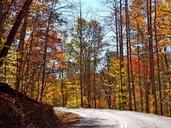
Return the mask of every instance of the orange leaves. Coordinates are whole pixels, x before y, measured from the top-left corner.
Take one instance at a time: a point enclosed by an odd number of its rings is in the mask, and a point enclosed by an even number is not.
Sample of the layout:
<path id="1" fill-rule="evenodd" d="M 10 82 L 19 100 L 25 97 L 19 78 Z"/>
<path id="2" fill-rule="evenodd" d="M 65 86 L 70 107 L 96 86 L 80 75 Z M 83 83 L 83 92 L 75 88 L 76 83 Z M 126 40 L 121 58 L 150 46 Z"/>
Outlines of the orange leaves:
<path id="1" fill-rule="evenodd" d="M 63 61 L 67 60 L 66 59 L 66 53 L 63 51 L 55 51 L 55 55 L 57 59 L 58 57 L 58 60 Z"/>
<path id="2" fill-rule="evenodd" d="M 57 51 L 55 52 L 56 56 L 60 57 L 58 56 L 64 56 L 62 55 L 66 52 L 61 51 Z"/>
<path id="3" fill-rule="evenodd" d="M 31 7 L 31 8 L 41 11 L 45 8 L 39 3 L 43 1 L 41 0 L 36 0 L 39 2 L 32 2 Z"/>
<path id="4" fill-rule="evenodd" d="M 56 69 L 65 69 L 66 67 L 62 62 L 58 62 L 55 66 Z"/>
<path id="5" fill-rule="evenodd" d="M 139 74 L 139 69 L 142 76 L 146 70 L 140 58 L 136 57 L 132 57 L 131 59 L 132 61 L 132 65 L 133 71 L 135 74 Z M 139 68 L 140 65 L 140 70 Z"/>

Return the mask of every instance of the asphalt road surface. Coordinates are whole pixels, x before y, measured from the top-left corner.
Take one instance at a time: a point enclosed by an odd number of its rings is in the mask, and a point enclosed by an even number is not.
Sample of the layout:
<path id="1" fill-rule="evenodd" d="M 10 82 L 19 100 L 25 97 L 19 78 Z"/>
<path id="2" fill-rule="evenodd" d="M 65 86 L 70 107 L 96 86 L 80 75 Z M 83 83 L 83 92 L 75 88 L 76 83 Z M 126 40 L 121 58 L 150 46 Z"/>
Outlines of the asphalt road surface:
<path id="1" fill-rule="evenodd" d="M 74 126 L 76 128 L 171 128 L 171 118 L 164 117 L 162 116 L 158 116 L 150 114 L 138 113 L 139 112 L 122 111 L 103 109 L 85 109 L 81 108 L 75 109 L 71 109 L 55 107 L 54 110 L 58 110 L 63 111 L 75 113 L 79 115 L 80 117 L 81 118 L 79 123 Z"/>

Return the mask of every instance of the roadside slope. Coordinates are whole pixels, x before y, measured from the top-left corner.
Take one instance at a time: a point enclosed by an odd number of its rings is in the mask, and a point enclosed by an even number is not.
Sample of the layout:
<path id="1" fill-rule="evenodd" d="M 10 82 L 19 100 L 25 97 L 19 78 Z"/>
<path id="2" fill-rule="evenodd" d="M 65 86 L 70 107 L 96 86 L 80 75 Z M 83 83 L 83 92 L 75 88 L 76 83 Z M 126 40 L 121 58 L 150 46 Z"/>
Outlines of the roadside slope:
<path id="1" fill-rule="evenodd" d="M 78 120 L 78 116 L 75 116 L 75 114 L 69 113 L 58 114 L 60 113 L 59 111 L 56 115 L 52 109 L 52 106 L 45 104 L 40 103 L 18 92 L 11 88 L 6 84 L 2 83 L 0 83 L 0 128 L 67 128 L 69 124 L 71 127 L 73 122 L 74 124 L 76 119 L 77 120 Z M 68 117 L 66 121 L 63 121 L 67 114 L 67 118 Z M 58 115 L 62 115 L 63 116 L 58 116 Z M 16 96 L 17 93 L 17 98 Z"/>

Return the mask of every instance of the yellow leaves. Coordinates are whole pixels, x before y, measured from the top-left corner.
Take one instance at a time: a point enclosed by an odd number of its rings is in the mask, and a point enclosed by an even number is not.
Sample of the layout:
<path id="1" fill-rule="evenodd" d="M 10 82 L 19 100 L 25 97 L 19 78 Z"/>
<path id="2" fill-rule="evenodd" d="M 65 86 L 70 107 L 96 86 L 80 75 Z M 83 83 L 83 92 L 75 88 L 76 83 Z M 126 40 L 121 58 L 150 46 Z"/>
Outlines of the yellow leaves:
<path id="1" fill-rule="evenodd" d="M 170 2 L 166 2 L 158 1 L 157 6 L 156 26 L 157 30 L 157 34 L 159 41 L 159 46 L 163 46 L 171 44 L 170 43 L 169 39 L 168 41 L 168 36 L 170 35 L 171 31 L 170 27 L 171 17 L 171 13 L 170 13 L 167 11 L 164 10 L 171 10 L 171 4 L 168 3 Z M 141 32 L 141 36 L 145 36 L 143 37 L 147 38 L 150 36 L 146 33 L 147 31 L 147 23 L 146 19 L 147 19 L 145 3 L 146 1 L 133 0 L 130 6 L 130 24 L 131 28 L 140 32 Z M 154 5 L 152 5 L 152 20 L 153 24 L 152 29 L 154 34 L 155 29 L 154 31 Z"/>
<path id="2" fill-rule="evenodd" d="M 32 2 L 31 7 L 35 9 L 40 11 L 44 10 L 44 7 L 36 2 Z"/>
<path id="3" fill-rule="evenodd" d="M 65 84 L 67 88 L 66 89 L 71 92 L 76 91 L 78 91 L 80 87 L 79 86 L 77 83 L 70 81 L 66 80 L 65 83 Z"/>
<path id="4" fill-rule="evenodd" d="M 77 96 L 71 95 L 73 96 L 70 96 L 68 101 L 67 102 L 67 107 L 72 107 L 73 108 L 80 107 L 80 98 L 75 97 Z"/>
<path id="5" fill-rule="evenodd" d="M 68 96 L 67 103 L 67 107 L 80 107 L 80 87 L 78 83 L 76 82 L 78 81 L 66 79 L 64 81 L 65 88 L 64 89 L 65 94 Z M 83 100 L 86 101 L 86 99 Z"/>
<path id="6" fill-rule="evenodd" d="M 113 73 L 107 72 L 107 75 L 110 77 L 115 77 L 115 75 Z"/>
<path id="7" fill-rule="evenodd" d="M 159 42 L 159 46 L 162 48 L 166 47 L 167 45 L 171 45 L 169 44 L 171 43 L 169 39 L 165 38 L 163 40 L 162 38 Z"/>

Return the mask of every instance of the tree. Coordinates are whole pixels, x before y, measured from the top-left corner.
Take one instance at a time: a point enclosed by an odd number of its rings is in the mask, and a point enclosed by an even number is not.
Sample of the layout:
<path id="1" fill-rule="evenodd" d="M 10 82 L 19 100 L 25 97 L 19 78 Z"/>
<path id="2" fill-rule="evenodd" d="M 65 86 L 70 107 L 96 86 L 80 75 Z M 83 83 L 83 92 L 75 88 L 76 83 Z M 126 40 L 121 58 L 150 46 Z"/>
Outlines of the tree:
<path id="1" fill-rule="evenodd" d="M 13 41 L 17 31 L 25 15 L 28 11 L 31 4 L 33 0 L 26 0 L 21 10 L 16 18 L 16 21 L 15 21 L 11 30 L 7 38 L 7 40 L 4 45 L 0 53 L 0 66 L 2 66 L 4 60 L 7 55 L 11 45 Z"/>

